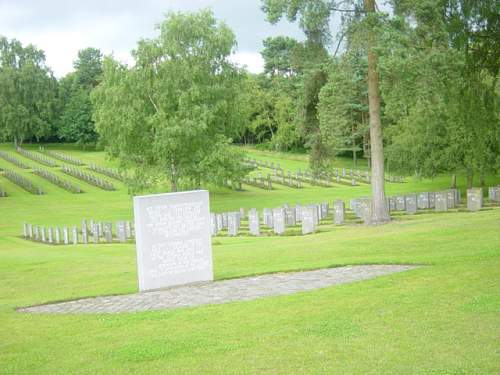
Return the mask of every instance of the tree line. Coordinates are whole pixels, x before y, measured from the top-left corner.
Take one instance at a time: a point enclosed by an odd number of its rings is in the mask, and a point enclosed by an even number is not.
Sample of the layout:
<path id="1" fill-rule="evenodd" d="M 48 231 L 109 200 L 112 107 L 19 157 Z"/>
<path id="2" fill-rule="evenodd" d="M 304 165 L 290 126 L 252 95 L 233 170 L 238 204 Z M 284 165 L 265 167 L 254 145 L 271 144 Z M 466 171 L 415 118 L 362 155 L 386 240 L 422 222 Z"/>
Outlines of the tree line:
<path id="1" fill-rule="evenodd" d="M 498 105 L 498 71 L 500 63 L 498 2 L 491 0 L 393 0 L 389 2 L 390 12 L 380 12 L 375 0 L 262 0 L 263 13 L 271 24 L 284 18 L 299 25 L 305 36 L 304 42 L 283 36 L 263 40 L 264 73 L 253 74 L 231 63 L 229 58 L 236 48 L 236 40 L 232 31 L 208 10 L 192 13 L 169 13 L 159 26 L 157 38 L 139 41 L 132 54 L 136 63 L 127 66 L 93 48 L 81 50 L 74 64 L 74 71 L 57 81 L 45 63 L 44 53 L 31 45 L 24 47 L 16 40 L 0 39 L 0 137 L 19 144 L 27 140 L 58 140 L 83 144 L 101 144 L 127 168 L 133 166 L 136 174 L 129 183 L 140 189 L 153 183 L 169 182 L 172 190 L 240 179 L 247 171 L 241 168 L 241 152 L 229 145 L 233 143 L 254 144 L 258 147 L 282 151 L 301 150 L 309 152 L 311 169 L 316 172 L 328 169 L 337 155 L 352 155 L 353 159 L 367 158 L 372 170 L 372 182 L 376 221 L 387 221 L 383 180 L 385 169 L 430 177 L 445 172 L 466 171 L 469 185 L 500 168 L 500 133 Z M 331 29 L 332 19 L 338 15 L 342 22 L 338 30 Z"/>

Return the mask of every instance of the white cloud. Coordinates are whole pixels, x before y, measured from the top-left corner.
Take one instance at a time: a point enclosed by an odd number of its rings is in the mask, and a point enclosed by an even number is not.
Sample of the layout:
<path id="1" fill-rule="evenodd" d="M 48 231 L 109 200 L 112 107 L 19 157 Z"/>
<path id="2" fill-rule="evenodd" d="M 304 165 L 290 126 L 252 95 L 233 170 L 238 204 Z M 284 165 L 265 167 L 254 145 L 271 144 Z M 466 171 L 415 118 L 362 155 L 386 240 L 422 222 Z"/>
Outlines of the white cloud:
<path id="1" fill-rule="evenodd" d="M 253 73 L 259 73 L 263 72 L 264 65 L 264 61 L 260 53 L 254 52 L 237 52 L 231 56 L 230 60 L 236 64 L 241 67 L 246 67 L 249 72 Z"/>

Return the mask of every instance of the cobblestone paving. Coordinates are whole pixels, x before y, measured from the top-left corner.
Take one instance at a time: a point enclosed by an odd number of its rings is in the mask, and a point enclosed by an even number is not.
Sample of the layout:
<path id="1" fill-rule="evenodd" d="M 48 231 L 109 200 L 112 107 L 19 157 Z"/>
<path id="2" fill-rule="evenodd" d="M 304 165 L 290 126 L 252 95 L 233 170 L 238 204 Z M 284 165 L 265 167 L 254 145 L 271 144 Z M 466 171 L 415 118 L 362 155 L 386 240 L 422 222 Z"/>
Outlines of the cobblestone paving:
<path id="1" fill-rule="evenodd" d="M 369 279 L 393 273 L 414 269 L 417 266 L 393 265 L 367 265 L 365 266 L 348 266 L 344 267 L 300 272 L 280 273 L 180 286 L 157 291 L 115 296 L 105 296 L 23 308 L 18 309 L 19 312 L 30 313 L 124 313 L 157 310 L 162 310 L 211 304 L 218 304 L 235 301 L 253 300 L 257 298 L 290 294 Z"/>

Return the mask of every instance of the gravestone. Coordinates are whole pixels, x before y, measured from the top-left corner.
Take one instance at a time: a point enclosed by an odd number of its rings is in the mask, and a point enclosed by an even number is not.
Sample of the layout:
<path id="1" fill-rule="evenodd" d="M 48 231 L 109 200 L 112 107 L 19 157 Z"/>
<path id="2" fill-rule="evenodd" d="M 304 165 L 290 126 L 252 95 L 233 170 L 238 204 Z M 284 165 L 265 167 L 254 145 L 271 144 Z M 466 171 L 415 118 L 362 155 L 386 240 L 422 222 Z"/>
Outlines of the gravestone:
<path id="1" fill-rule="evenodd" d="M 23 236 L 24 238 L 28 238 L 28 225 L 25 221 L 23 224 Z"/>
<path id="2" fill-rule="evenodd" d="M 69 243 L 69 237 L 68 228 L 69 227 L 65 226 L 63 228 L 63 241 L 65 245 L 68 245 Z"/>
<path id="3" fill-rule="evenodd" d="M 210 229 L 209 196 L 208 191 L 201 190 L 194 191 L 134 197 L 134 210 L 139 287 L 140 291 L 152 290 L 177 285 L 213 280 L 213 271 Z"/>
<path id="4" fill-rule="evenodd" d="M 417 195 L 415 194 L 407 194 L 405 197 L 405 209 L 407 214 L 415 214 L 417 211 Z"/>
<path id="5" fill-rule="evenodd" d="M 81 225 L 82 236 L 83 238 L 84 233 L 88 231 L 87 227 L 87 223 L 85 219 L 83 220 L 82 221 L 82 227 Z"/>
<path id="6" fill-rule="evenodd" d="M 303 235 L 307 234 L 312 233 L 315 231 L 316 225 L 316 223 L 315 225 L 317 215 L 315 206 L 307 206 L 302 209 L 302 233 Z"/>
<path id="7" fill-rule="evenodd" d="M 72 229 L 72 241 L 74 245 L 77 245 L 78 243 L 78 230 L 77 226 L 73 226 Z"/>
<path id="8" fill-rule="evenodd" d="M 295 208 L 291 208 L 289 207 L 284 209 L 285 211 L 285 222 L 286 226 L 295 226 L 296 224 L 296 213 Z"/>
<path id="9" fill-rule="evenodd" d="M 228 235 L 231 236 L 236 236 L 238 235 L 239 223 L 239 212 L 232 212 L 228 213 Z"/>
<path id="10" fill-rule="evenodd" d="M 493 187 L 489 187 L 488 190 L 488 198 L 490 202 L 500 202 L 500 188 L 499 186 L 495 186 Z"/>
<path id="11" fill-rule="evenodd" d="M 126 238 L 129 239 L 132 237 L 132 232 L 131 223 L 130 221 L 126 221 L 125 226 L 125 230 Z"/>
<path id="12" fill-rule="evenodd" d="M 282 208 L 276 208 L 272 210 L 273 229 L 275 234 L 282 235 L 285 231 L 285 216 L 284 209 Z"/>
<path id="13" fill-rule="evenodd" d="M 210 213 L 210 223 L 211 235 L 212 237 L 217 235 L 218 230 L 217 229 L 217 223 L 216 214 L 214 213 Z"/>
<path id="14" fill-rule="evenodd" d="M 223 219 L 221 214 L 216 214 L 216 220 L 217 228 L 217 232 L 221 231 L 223 228 Z"/>
<path id="15" fill-rule="evenodd" d="M 96 223 L 93 224 L 92 232 L 92 236 L 94 244 L 98 244 L 99 242 L 100 236 L 99 225 Z"/>
<path id="16" fill-rule="evenodd" d="M 371 199 L 367 198 L 362 198 L 364 199 L 360 199 L 360 216 L 364 223 L 368 225 L 371 224 L 372 220 L 372 203 Z"/>
<path id="17" fill-rule="evenodd" d="M 35 241 L 39 241 L 39 228 L 40 227 L 36 226 L 34 228 L 34 237 Z"/>
<path id="18" fill-rule="evenodd" d="M 50 227 L 48 229 L 48 243 L 52 244 L 53 242 L 53 229 L 54 228 Z"/>
<path id="19" fill-rule="evenodd" d="M 28 236 L 31 240 L 33 237 L 33 229 L 32 224 L 28 224 Z"/>
<path id="20" fill-rule="evenodd" d="M 448 209 L 453 208 L 455 208 L 456 204 L 456 193 L 455 189 L 450 189 L 446 191 L 447 203 L 447 207 Z"/>
<path id="21" fill-rule="evenodd" d="M 350 208 L 353 212 L 356 217 L 360 218 L 360 212 L 359 208 L 360 204 L 360 199 L 351 199 L 349 205 Z"/>
<path id="22" fill-rule="evenodd" d="M 240 218 L 244 218 L 245 216 L 245 212 L 244 208 L 240 208 L 239 210 Z"/>
<path id="23" fill-rule="evenodd" d="M 61 240 L 60 233 L 60 229 L 61 228 L 57 227 L 55 229 L 55 242 L 56 244 L 60 244 Z"/>
<path id="24" fill-rule="evenodd" d="M 295 208 L 295 212 L 296 222 L 299 223 L 301 222 L 302 218 L 302 206 L 300 204 L 296 204 Z"/>
<path id="25" fill-rule="evenodd" d="M 222 214 L 222 220 L 223 228 L 228 228 L 228 214 L 229 213 L 225 212 L 223 213 Z"/>
<path id="26" fill-rule="evenodd" d="M 429 203 L 429 193 L 427 192 L 422 192 L 417 194 L 417 208 L 420 209 L 426 209 L 430 208 Z"/>
<path id="27" fill-rule="evenodd" d="M 248 213 L 249 232 L 251 235 L 258 236 L 260 235 L 259 214 L 257 210 L 255 209 L 251 209 Z"/>
<path id="28" fill-rule="evenodd" d="M 429 192 L 429 207 L 430 209 L 434 209 L 435 207 L 435 194 L 437 193 L 433 192 Z"/>
<path id="29" fill-rule="evenodd" d="M 436 192 L 435 195 L 435 211 L 440 212 L 449 210 L 448 209 L 448 199 L 447 197 L 448 195 L 446 191 L 441 191 L 443 192 Z"/>
<path id="30" fill-rule="evenodd" d="M 323 221 L 323 219 L 327 219 L 328 217 L 329 208 L 329 204 L 327 203 L 321 203 L 320 206 L 320 217 Z"/>
<path id="31" fill-rule="evenodd" d="M 472 188 L 467 190 L 467 207 L 469 211 L 478 211 L 482 208 L 483 202 L 483 192 L 482 188 Z"/>
<path id="32" fill-rule="evenodd" d="M 41 242 L 45 243 L 46 241 L 46 229 L 43 225 L 41 228 Z"/>
<path id="33" fill-rule="evenodd" d="M 334 224 L 338 225 L 342 225 L 344 223 L 345 217 L 345 206 L 344 201 L 340 200 L 336 200 L 334 203 L 333 207 L 334 211 Z"/>
<path id="34" fill-rule="evenodd" d="M 273 228 L 273 215 L 272 210 L 268 208 L 264 208 L 263 213 L 263 220 L 265 225 L 269 228 Z"/>
<path id="35" fill-rule="evenodd" d="M 388 206 L 390 211 L 396 211 L 396 199 L 393 197 L 389 197 L 388 200 Z"/>
<path id="36" fill-rule="evenodd" d="M 103 225 L 103 229 L 105 240 L 108 243 L 112 243 L 113 239 L 112 238 L 112 223 L 104 223 Z"/>
<path id="37" fill-rule="evenodd" d="M 399 211 L 405 211 L 406 209 L 406 201 L 404 196 L 397 196 L 395 197 L 396 201 L 396 210 Z"/>
<path id="38" fill-rule="evenodd" d="M 118 240 L 120 243 L 124 243 L 127 241 L 126 232 L 126 222 L 124 221 L 118 221 L 116 224 L 116 231 Z"/>

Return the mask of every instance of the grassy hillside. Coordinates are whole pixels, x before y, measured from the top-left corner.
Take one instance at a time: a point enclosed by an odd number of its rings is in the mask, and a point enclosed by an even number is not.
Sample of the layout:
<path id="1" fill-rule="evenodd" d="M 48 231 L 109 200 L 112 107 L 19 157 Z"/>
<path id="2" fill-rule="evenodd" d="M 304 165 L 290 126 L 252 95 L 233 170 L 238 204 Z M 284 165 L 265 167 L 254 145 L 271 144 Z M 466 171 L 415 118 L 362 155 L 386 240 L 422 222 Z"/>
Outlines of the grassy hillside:
<path id="1" fill-rule="evenodd" d="M 385 226 L 368 228 L 360 225 L 334 227 L 317 234 L 297 237 L 235 238 L 217 237 L 213 243 L 215 278 L 222 279 L 270 272 L 309 269 L 352 264 L 389 263 L 422 264 L 420 269 L 361 282 L 294 295 L 172 311 L 109 315 L 32 315 L 15 313 L 16 307 L 89 296 L 129 293 L 137 291 L 134 246 L 130 244 L 54 246 L 28 242 L 19 237 L 23 220 L 38 224 L 79 224 L 82 219 L 113 220 L 132 218 L 131 199 L 122 183 L 111 180 L 119 190 L 109 192 L 90 186 L 55 169 L 55 173 L 83 187 L 86 193 L 72 194 L 27 171 L 22 170 L 0 158 L 0 167 L 13 169 L 43 187 L 47 195 L 33 196 L 0 176 L 0 184 L 10 195 L 0 201 L 0 374 L 135 373 L 307 373 L 370 374 L 499 374 L 498 349 L 500 321 L 500 207 L 489 208 L 477 213 L 458 212 L 404 216 Z M 211 192 L 211 204 L 214 211 L 323 201 L 368 195 L 368 184 L 357 187 L 338 186 L 332 188 L 310 187 L 299 190 L 283 187 L 270 191 L 247 187 L 243 193 L 220 189 Z M 444 176 L 433 180 L 409 180 L 404 184 L 387 184 L 388 194 L 447 189 L 450 177 Z M 277 155 L 249 150 L 253 158 L 271 158 L 285 168 L 304 167 L 308 162 L 299 155 Z M 86 161 L 113 167 L 113 162 L 105 160 L 104 153 L 82 151 L 66 146 L 64 152 Z M 489 176 L 488 185 L 500 182 L 497 177 Z M 28 159 L 15 155 L 28 164 L 37 165 Z M 460 175 L 458 182 L 462 188 L 466 180 Z M 0 145 L 1 150 L 12 150 L 10 145 Z"/>

